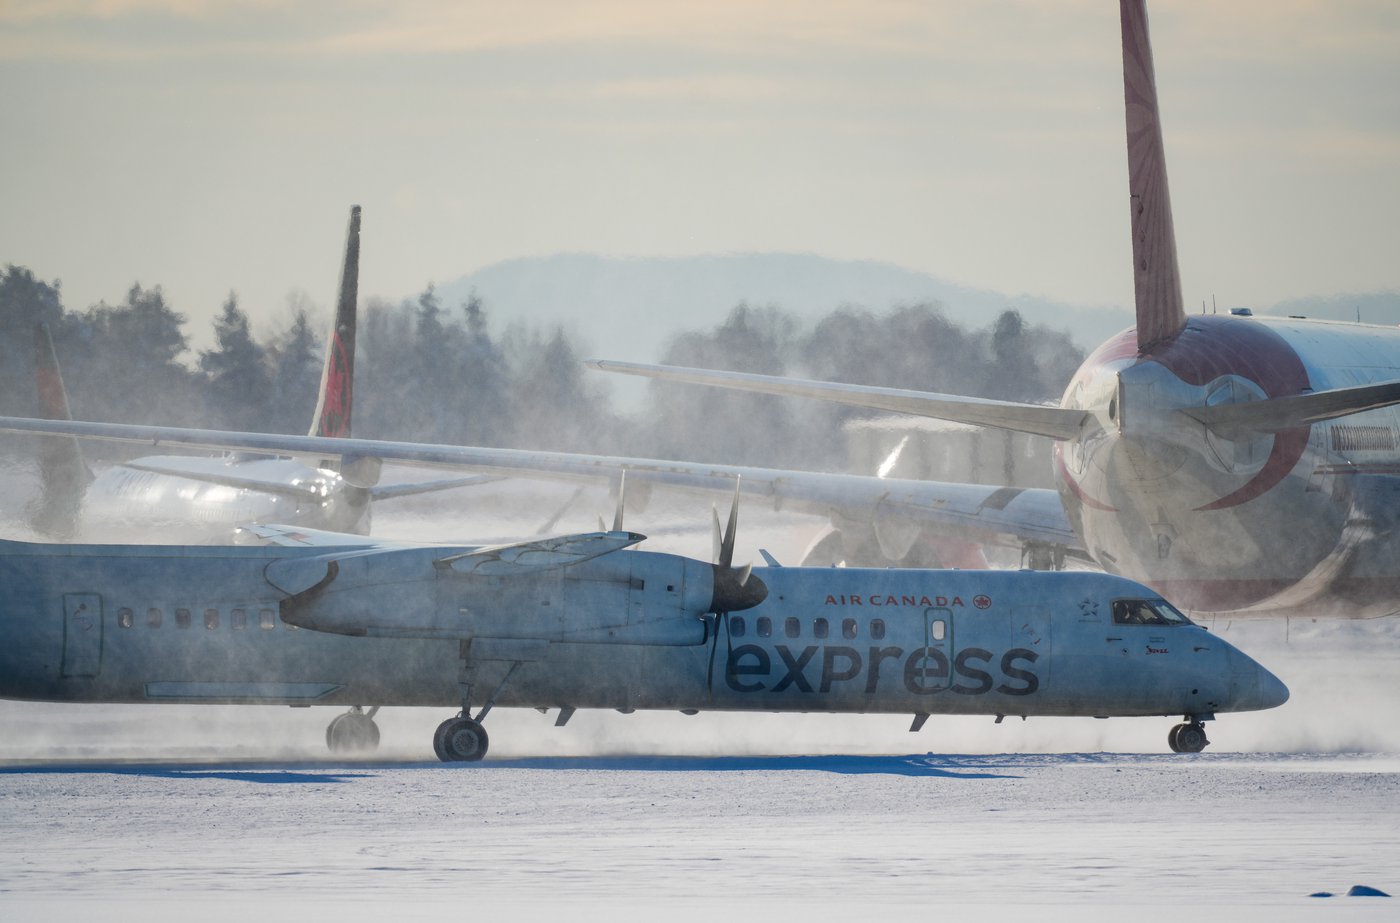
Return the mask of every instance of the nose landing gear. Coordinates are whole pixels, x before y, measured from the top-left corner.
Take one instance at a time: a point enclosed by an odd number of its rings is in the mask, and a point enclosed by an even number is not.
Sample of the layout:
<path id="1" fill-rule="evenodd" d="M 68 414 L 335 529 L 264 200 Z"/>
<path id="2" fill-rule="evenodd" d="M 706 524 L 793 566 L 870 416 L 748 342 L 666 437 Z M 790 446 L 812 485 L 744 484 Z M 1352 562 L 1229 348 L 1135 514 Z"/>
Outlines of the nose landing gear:
<path id="1" fill-rule="evenodd" d="M 1172 751 L 1178 753 L 1198 753 L 1204 750 L 1209 744 L 1202 722 L 1192 716 L 1187 716 L 1184 722 L 1173 727 L 1168 734 L 1168 744 Z"/>

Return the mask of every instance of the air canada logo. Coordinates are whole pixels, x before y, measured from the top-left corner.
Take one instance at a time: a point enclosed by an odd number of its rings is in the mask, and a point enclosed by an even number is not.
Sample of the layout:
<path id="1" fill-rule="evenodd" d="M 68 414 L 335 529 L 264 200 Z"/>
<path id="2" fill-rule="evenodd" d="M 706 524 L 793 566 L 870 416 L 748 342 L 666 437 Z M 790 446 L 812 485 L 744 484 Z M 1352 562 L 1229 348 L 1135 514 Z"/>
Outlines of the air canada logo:
<path id="1" fill-rule="evenodd" d="M 973 598 L 973 604 L 977 609 L 982 610 L 988 609 L 992 604 L 990 597 L 986 595 L 978 595 Z"/>

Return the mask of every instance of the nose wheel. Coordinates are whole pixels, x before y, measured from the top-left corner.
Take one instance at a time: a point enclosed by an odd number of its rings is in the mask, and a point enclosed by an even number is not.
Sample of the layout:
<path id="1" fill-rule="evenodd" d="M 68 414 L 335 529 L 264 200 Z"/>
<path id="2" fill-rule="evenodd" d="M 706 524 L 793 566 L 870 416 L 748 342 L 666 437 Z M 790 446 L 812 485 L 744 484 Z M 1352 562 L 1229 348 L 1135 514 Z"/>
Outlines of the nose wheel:
<path id="1" fill-rule="evenodd" d="M 1209 743 L 1202 723 L 1198 721 L 1188 721 L 1174 726 L 1168 733 L 1168 744 L 1172 751 L 1178 753 L 1198 753 L 1204 750 Z"/>

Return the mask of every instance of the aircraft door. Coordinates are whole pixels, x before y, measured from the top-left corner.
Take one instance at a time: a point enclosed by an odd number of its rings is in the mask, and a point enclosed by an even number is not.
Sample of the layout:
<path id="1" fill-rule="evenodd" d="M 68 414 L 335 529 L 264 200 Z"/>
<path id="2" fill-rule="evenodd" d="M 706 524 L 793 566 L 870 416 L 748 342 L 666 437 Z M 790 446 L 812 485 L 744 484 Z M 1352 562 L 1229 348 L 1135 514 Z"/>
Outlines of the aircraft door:
<path id="1" fill-rule="evenodd" d="M 917 670 L 912 674 L 915 681 L 924 691 L 933 692 L 948 689 L 952 685 L 954 656 L 953 639 L 953 622 L 951 609 L 942 608 L 929 608 L 924 611 L 924 636 L 925 651 Z"/>
<path id="2" fill-rule="evenodd" d="M 63 677 L 94 677 L 99 673 L 101 662 L 103 625 L 101 596 L 95 594 L 75 594 L 64 594 L 64 635 L 62 673 Z"/>

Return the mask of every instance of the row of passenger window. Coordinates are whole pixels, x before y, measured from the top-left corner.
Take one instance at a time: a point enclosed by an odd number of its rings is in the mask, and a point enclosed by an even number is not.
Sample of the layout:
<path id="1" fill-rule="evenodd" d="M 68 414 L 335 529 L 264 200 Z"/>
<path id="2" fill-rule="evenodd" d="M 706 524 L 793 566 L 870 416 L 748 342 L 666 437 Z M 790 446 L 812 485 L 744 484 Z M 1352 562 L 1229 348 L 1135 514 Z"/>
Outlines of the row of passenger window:
<path id="1" fill-rule="evenodd" d="M 761 616 L 754 619 L 754 633 L 757 637 L 766 638 L 773 636 L 774 630 L 773 620 L 767 616 Z M 816 618 L 811 621 L 811 636 L 818 639 L 825 639 L 831 636 L 832 626 L 826 618 Z M 840 637 L 853 641 L 860 635 L 857 619 L 847 618 L 840 622 Z M 802 619 L 789 617 L 783 620 L 783 634 L 788 638 L 798 638 L 802 636 Z M 883 619 L 875 618 L 868 622 L 868 638 L 879 642 L 885 638 L 886 627 Z M 747 634 L 749 627 L 745 616 L 733 615 L 729 618 L 732 637 L 742 637 Z"/>
<path id="2" fill-rule="evenodd" d="M 265 608 L 257 610 L 256 615 L 244 608 L 235 608 L 228 611 L 227 623 L 234 630 L 245 629 L 256 620 L 256 626 L 263 630 L 274 630 L 277 626 L 276 610 Z M 173 624 L 178 629 L 189 629 L 196 623 L 194 610 L 187 608 L 176 608 L 173 612 Z M 206 630 L 218 630 L 223 620 L 221 610 L 213 607 L 202 610 L 202 622 Z M 164 609 L 156 607 L 147 608 L 143 624 L 149 628 L 160 628 L 166 622 Z M 117 624 L 119 628 L 128 629 L 134 627 L 137 621 L 136 613 L 132 608 L 122 607 L 117 610 Z M 295 630 L 296 626 L 288 624 L 287 628 Z"/>

